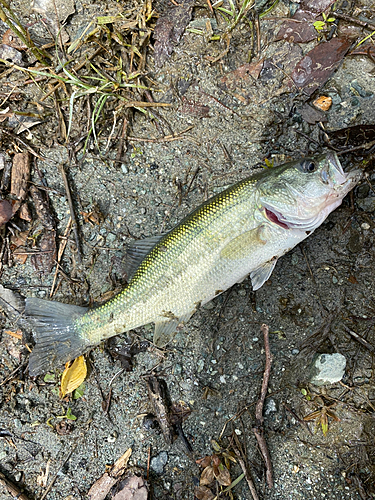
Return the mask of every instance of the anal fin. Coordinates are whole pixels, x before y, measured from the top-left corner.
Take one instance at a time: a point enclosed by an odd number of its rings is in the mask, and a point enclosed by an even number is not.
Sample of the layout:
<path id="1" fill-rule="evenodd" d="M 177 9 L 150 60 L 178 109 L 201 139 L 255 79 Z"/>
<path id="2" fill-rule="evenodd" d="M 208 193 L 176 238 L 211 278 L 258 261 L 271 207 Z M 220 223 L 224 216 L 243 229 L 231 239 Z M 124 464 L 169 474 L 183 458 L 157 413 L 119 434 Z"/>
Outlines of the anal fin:
<path id="1" fill-rule="evenodd" d="M 155 322 L 155 328 L 153 340 L 154 344 L 159 347 L 163 347 L 171 341 L 178 331 L 182 329 L 186 323 L 195 312 L 195 310 L 187 313 L 178 318 L 177 317 L 173 317 L 164 321 Z"/>

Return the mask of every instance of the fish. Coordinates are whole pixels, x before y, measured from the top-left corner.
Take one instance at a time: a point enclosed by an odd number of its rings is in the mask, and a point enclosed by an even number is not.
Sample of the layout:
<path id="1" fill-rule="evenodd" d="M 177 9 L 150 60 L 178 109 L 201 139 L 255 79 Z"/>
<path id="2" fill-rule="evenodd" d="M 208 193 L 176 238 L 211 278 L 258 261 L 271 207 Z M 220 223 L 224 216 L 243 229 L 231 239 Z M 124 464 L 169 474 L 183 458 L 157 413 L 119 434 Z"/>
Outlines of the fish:
<path id="1" fill-rule="evenodd" d="M 34 376 L 74 359 L 108 338 L 150 323 L 155 324 L 153 341 L 156 345 L 162 347 L 168 344 L 177 332 L 182 330 L 193 314 L 203 305 L 249 276 L 254 290 L 258 290 L 269 278 L 279 258 L 313 233 L 340 204 L 348 192 L 360 181 L 362 174 L 358 169 L 345 173 L 336 154 L 331 152 L 319 156 L 299 159 L 275 167 L 261 169 L 206 201 L 186 217 L 169 232 L 134 242 L 128 249 L 128 285 L 117 295 L 101 306 L 89 308 L 31 297 L 26 299 L 25 314 L 35 333 L 35 345 L 29 359 L 29 373 Z"/>

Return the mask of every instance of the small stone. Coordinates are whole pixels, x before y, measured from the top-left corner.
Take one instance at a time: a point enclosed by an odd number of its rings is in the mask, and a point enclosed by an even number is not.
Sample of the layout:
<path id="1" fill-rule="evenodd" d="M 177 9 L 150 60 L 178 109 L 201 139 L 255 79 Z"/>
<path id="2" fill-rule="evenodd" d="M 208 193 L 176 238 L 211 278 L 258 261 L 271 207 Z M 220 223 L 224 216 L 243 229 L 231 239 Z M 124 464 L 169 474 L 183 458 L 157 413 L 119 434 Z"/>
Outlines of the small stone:
<path id="1" fill-rule="evenodd" d="M 332 282 L 333 284 L 337 284 L 338 282 L 338 280 L 336 276 L 333 276 L 332 278 Z"/>
<path id="2" fill-rule="evenodd" d="M 167 464 L 168 460 L 168 454 L 166 451 L 162 451 L 156 456 L 151 459 L 150 466 L 152 470 L 158 474 L 163 474 L 165 465 Z"/>
<path id="3" fill-rule="evenodd" d="M 121 169 L 124 174 L 128 174 L 129 171 L 126 165 L 122 164 L 121 167 Z"/>
<path id="4" fill-rule="evenodd" d="M 226 384 L 226 380 L 225 375 L 221 375 L 219 379 L 220 379 L 220 381 L 222 384 Z"/>
<path id="5" fill-rule="evenodd" d="M 334 353 L 332 354 L 321 354 L 316 357 L 311 367 L 311 383 L 318 386 L 335 383 L 341 380 L 345 373 L 346 359 L 341 353 Z"/>
<path id="6" fill-rule="evenodd" d="M 118 436 L 118 433 L 116 431 L 112 432 L 107 438 L 107 440 L 109 443 L 113 443 L 117 440 Z"/>
<path id="7" fill-rule="evenodd" d="M 275 400 L 271 398 L 270 398 L 266 400 L 265 409 L 265 415 L 269 415 L 269 414 L 277 412 L 277 408 Z"/>
<path id="8" fill-rule="evenodd" d="M 369 230 L 370 228 L 370 224 L 369 224 L 365 222 L 366 223 L 362 223 L 361 226 L 361 228 L 365 230 Z"/>
<path id="9" fill-rule="evenodd" d="M 197 363 L 197 371 L 198 373 L 202 372 L 202 371 L 204 368 L 204 361 L 203 359 L 199 359 Z"/>
<path id="10" fill-rule="evenodd" d="M 182 371 L 182 366 L 178 363 L 176 363 L 174 367 L 174 374 L 177 375 L 181 375 Z"/>
<path id="11" fill-rule="evenodd" d="M 236 434 L 237 435 L 241 435 L 242 434 L 241 430 L 236 428 L 234 431 Z"/>
<path id="12" fill-rule="evenodd" d="M 112 233 L 108 233 L 106 237 L 106 242 L 109 243 L 113 243 L 116 239 L 116 235 Z"/>

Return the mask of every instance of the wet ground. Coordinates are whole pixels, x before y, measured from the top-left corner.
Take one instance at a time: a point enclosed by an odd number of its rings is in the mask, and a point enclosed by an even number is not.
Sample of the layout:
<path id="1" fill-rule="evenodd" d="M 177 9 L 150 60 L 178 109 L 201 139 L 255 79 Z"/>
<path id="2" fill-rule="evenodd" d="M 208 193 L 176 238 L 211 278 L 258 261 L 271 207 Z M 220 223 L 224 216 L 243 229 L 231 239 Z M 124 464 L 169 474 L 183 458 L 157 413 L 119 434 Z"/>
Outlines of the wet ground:
<path id="1" fill-rule="evenodd" d="M 51 500 L 83 499 L 89 488 L 129 447 L 133 449 L 129 464 L 137 471 L 146 471 L 150 453 L 149 481 L 154 499 L 191 499 L 202 470 L 193 461 L 213 452 L 212 439 L 225 448 L 233 431 L 244 448 L 260 497 L 270 499 L 373 499 L 375 474 L 374 419 L 375 390 L 372 353 L 349 335 L 345 326 L 374 343 L 374 197 L 370 179 L 359 186 L 312 236 L 281 259 L 269 281 L 254 294 L 247 279 L 198 311 L 164 354 L 151 346 L 135 357 L 133 370 L 125 373 L 103 345 L 90 353 L 90 368 L 83 396 L 75 400 L 59 399 L 57 374 L 30 380 L 26 370 L 27 349 L 5 332 L 16 328 L 5 318 L 0 349 L 1 382 L 0 389 L 0 471 L 23 486 L 30 500 L 40 499 L 45 489 L 37 479 L 49 467 L 48 483 L 58 474 L 47 498 Z M 282 71 L 273 65 L 256 80 L 245 78 L 238 85 L 238 75 L 230 73 L 248 61 L 248 33 L 244 25 L 234 32 L 228 54 L 213 64 L 206 56 L 217 57 L 226 45 L 205 40 L 203 36 L 187 32 L 162 69 L 150 72 L 155 88 L 154 99 L 172 104 L 160 112 L 175 134 L 193 126 L 176 141 L 130 142 L 121 164 L 114 164 L 117 151 L 114 140 L 101 158 L 94 144 L 85 156 L 78 151 L 77 163 L 67 168 L 81 232 L 83 263 L 78 264 L 73 234 L 69 235 L 54 299 L 80 305 L 104 300 L 126 283 L 123 268 L 125 244 L 133 239 L 160 233 L 172 227 L 205 199 L 247 175 L 267 157 L 277 163 L 323 150 L 315 141 L 319 141 L 319 128 L 301 119 L 300 109 L 307 97 L 295 92 L 279 92 L 285 75 L 317 41 L 299 45 L 281 41 L 272 43 L 275 21 L 261 21 L 262 58 L 283 61 Z M 333 98 L 333 105 L 326 114 L 328 131 L 375 121 L 374 61 L 365 55 L 348 56 L 319 93 Z M 173 402 L 183 401 L 192 410 L 182 427 L 193 448 L 193 458 L 188 456 L 180 440 L 167 447 L 160 431 L 144 428 L 142 415 L 151 411 L 144 376 L 154 369 L 166 380 Z M 63 235 L 69 220 L 69 209 L 58 164 L 69 164 L 68 149 L 57 140 L 54 114 L 32 129 L 28 139 L 48 160 L 34 160 L 51 189 L 49 196 L 58 224 L 58 235 Z M 265 484 L 264 468 L 252 429 L 264 368 L 264 352 L 260 324 L 269 324 L 273 363 L 265 413 L 266 437 L 273 465 L 275 485 L 271 491 Z M 1 284 L 29 296 L 48 298 L 55 274 L 35 269 L 30 260 L 2 268 Z M 319 388 L 308 385 L 310 364 L 316 352 L 341 352 L 348 362 L 342 383 Z M 103 15 L 104 6 L 76 4 L 76 11 L 66 28 L 72 37 L 97 15 Z M 136 111 L 129 136 L 149 139 L 161 137 L 153 121 Z M 117 337 L 116 343 L 152 337 L 151 326 Z M 329 430 L 325 437 L 319 424 L 324 401 L 336 418 L 328 416 Z M 234 499 L 251 499 L 245 479 L 233 489 Z M 269 17 L 288 17 L 289 6 L 281 2 Z M 102 152 L 112 125 L 101 124 Z M 72 426 L 62 435 L 56 432 L 56 424 L 62 420 Z M 318 416 L 307 426 L 302 417 L 316 411 Z M 236 464 L 231 469 L 232 481 L 243 472 Z M 85 107 L 77 102 L 77 128 Z M 205 8 L 194 10 L 194 19 L 204 18 Z M 102 406 L 111 390 L 111 400 L 108 413 Z M 113 14 L 120 8 L 117 4 L 104 7 Z M 61 419 L 70 409 L 76 420 Z M 37 18 L 28 10 L 25 19 L 31 22 Z M 0 499 L 9 495 L 0 488 Z M 33 180 L 39 182 L 34 165 Z M 358 2 L 359 9 L 371 3 Z M 11 376 L 21 362 L 23 368 Z M 100 214 L 95 220 L 86 214 Z"/>

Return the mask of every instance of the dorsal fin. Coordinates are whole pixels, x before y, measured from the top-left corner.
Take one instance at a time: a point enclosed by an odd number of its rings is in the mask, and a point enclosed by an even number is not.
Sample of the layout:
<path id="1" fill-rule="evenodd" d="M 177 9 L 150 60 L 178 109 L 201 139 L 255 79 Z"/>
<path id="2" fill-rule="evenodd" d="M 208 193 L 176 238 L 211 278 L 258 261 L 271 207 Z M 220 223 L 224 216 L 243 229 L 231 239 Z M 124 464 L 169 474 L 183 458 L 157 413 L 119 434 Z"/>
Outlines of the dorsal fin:
<path id="1" fill-rule="evenodd" d="M 140 264 L 153 247 L 161 240 L 166 233 L 163 234 L 146 238 L 141 240 L 137 240 L 128 245 L 126 250 L 125 269 L 127 276 L 128 281 L 130 281 L 134 275 Z"/>

